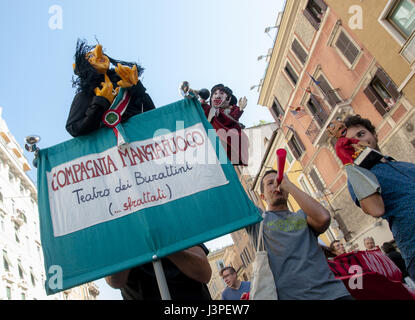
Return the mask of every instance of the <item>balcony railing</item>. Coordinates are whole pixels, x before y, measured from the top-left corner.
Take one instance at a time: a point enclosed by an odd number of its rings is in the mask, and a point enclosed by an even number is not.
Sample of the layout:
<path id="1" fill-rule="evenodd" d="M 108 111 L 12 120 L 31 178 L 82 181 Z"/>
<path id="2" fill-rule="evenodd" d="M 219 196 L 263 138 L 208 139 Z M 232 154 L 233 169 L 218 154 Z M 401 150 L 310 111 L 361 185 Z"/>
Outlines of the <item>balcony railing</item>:
<path id="1" fill-rule="evenodd" d="M 15 281 L 15 277 L 14 277 L 13 273 L 9 272 L 6 272 L 2 277 L 2 279 L 10 283 L 13 283 Z"/>
<path id="2" fill-rule="evenodd" d="M 88 287 L 89 294 L 95 297 L 97 297 L 99 294 L 100 293 L 96 285 L 92 283 L 90 283 L 89 282 Z"/>
<path id="3" fill-rule="evenodd" d="M 330 113 L 315 113 L 312 118 L 312 120 L 307 129 L 306 134 L 309 138 L 313 145 L 317 145 L 327 140 L 329 136 L 327 135 L 326 130 L 329 123 L 333 120 L 338 118 L 343 119 L 348 115 L 353 113 L 353 110 L 350 105 L 350 100 L 338 102 Z"/>

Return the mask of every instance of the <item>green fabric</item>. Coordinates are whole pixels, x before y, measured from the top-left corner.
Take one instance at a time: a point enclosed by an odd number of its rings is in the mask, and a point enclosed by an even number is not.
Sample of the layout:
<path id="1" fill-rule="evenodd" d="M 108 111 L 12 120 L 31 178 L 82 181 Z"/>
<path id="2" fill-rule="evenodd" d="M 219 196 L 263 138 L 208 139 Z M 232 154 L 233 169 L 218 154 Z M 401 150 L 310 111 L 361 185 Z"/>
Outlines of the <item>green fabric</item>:
<path id="1" fill-rule="evenodd" d="M 151 261 L 154 255 L 160 258 L 173 253 L 224 235 L 248 225 L 259 222 L 261 218 L 256 208 L 244 192 L 233 167 L 229 162 L 221 165 L 223 171 L 229 183 L 225 185 L 197 193 L 165 204 L 144 209 L 120 218 L 102 223 L 59 237 L 54 237 L 49 201 L 48 186 L 46 173 L 56 166 L 85 155 L 102 152 L 116 145 L 116 138 L 112 129 L 103 128 L 88 135 L 75 138 L 39 152 L 38 177 L 38 196 L 41 236 L 47 280 L 45 285 L 47 293 L 51 294 L 98 279 L 125 269 Z M 165 128 L 171 131 L 176 131 L 176 121 L 183 121 L 183 127 L 186 128 L 201 122 L 205 129 L 212 129 L 204 114 L 199 102 L 193 99 L 185 99 L 130 118 L 123 126 L 129 141 L 138 141 L 153 138 L 153 133 L 159 128 Z M 56 274 L 51 266 L 61 266 L 63 274 L 63 287 L 54 288 Z M 226 154 L 215 134 L 216 154 Z"/>

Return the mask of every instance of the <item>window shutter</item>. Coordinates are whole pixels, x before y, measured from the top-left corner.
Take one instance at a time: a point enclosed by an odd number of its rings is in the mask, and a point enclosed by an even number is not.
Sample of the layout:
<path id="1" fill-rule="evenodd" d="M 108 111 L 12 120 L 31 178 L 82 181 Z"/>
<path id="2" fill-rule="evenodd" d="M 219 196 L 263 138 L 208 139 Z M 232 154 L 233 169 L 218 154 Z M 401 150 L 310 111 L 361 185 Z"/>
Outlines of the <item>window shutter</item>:
<path id="1" fill-rule="evenodd" d="M 324 186 L 317 174 L 315 170 L 313 169 L 312 169 L 309 174 L 313 181 L 316 187 L 319 191 L 324 192 Z"/>
<path id="2" fill-rule="evenodd" d="M 292 44 L 292 49 L 293 51 L 302 63 L 302 64 L 306 64 L 305 63 L 307 59 L 307 54 L 303 48 L 297 40 L 298 39 L 294 39 L 293 43 Z"/>
<path id="3" fill-rule="evenodd" d="M 301 156 L 305 150 L 305 148 L 301 140 L 295 131 L 292 131 L 293 134 L 291 138 L 288 142 L 288 145 L 294 157 L 298 160 Z"/>
<path id="4" fill-rule="evenodd" d="M 278 120 L 278 116 L 280 115 L 284 115 L 285 114 L 284 110 L 281 106 L 278 100 L 274 97 L 274 101 L 272 106 L 272 110 Z"/>
<path id="5" fill-rule="evenodd" d="M 367 88 L 364 91 L 365 94 L 369 100 L 374 106 L 379 113 L 383 116 L 386 112 L 386 111 L 383 105 L 379 100 L 377 95 L 373 88 L 372 88 L 370 84 L 369 84 Z"/>
<path id="6" fill-rule="evenodd" d="M 300 155 L 297 148 L 295 146 L 292 139 L 288 142 L 288 145 L 294 157 L 297 159 L 301 156 Z"/>
<path id="7" fill-rule="evenodd" d="M 359 54 L 360 50 L 353 44 L 346 34 L 342 31 L 340 31 L 340 33 L 335 45 L 342 53 L 349 62 L 351 64 L 353 64 L 357 58 Z"/>
<path id="8" fill-rule="evenodd" d="M 315 97 L 314 95 L 311 95 L 307 105 L 310 111 L 314 116 L 320 127 L 322 127 L 328 118 L 328 115 L 326 111 Z"/>
<path id="9" fill-rule="evenodd" d="M 285 69 L 286 72 L 289 77 L 296 86 L 298 80 L 298 76 L 294 70 L 289 63 L 287 63 Z"/>
<path id="10" fill-rule="evenodd" d="M 319 28 L 319 23 L 310 12 L 307 8 L 305 9 L 304 9 L 303 13 L 306 18 L 311 24 L 314 28 L 314 29 L 318 30 Z"/>
<path id="11" fill-rule="evenodd" d="M 301 148 L 301 155 L 305 150 L 305 148 L 301 140 L 298 136 L 296 132 L 292 133 L 294 134 L 296 142 L 298 143 L 300 148 Z"/>
<path id="12" fill-rule="evenodd" d="M 313 1 L 320 7 L 322 11 L 326 11 L 327 10 L 327 6 L 323 0 L 310 0 Z"/>
<path id="13" fill-rule="evenodd" d="M 375 76 L 377 76 L 379 79 L 384 85 L 395 101 L 400 97 L 400 94 L 396 86 L 392 80 L 390 78 L 382 69 L 378 69 Z"/>
<path id="14" fill-rule="evenodd" d="M 333 90 L 325 79 L 322 75 L 320 75 L 317 80 L 321 82 L 320 83 L 319 87 L 321 88 L 325 95 L 328 99 L 329 104 L 333 107 L 338 103 L 340 102 L 340 100 L 337 96 L 337 95 Z"/>

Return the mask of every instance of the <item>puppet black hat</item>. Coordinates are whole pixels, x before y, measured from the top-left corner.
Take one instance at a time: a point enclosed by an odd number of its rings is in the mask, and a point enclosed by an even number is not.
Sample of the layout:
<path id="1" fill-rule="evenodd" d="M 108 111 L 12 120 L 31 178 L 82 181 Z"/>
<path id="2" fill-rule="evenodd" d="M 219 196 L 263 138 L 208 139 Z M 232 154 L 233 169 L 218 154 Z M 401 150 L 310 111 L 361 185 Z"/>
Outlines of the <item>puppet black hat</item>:
<path id="1" fill-rule="evenodd" d="M 236 105 L 237 103 L 237 98 L 233 95 L 233 91 L 228 87 L 227 87 L 222 84 L 218 84 L 214 86 L 213 86 L 211 90 L 211 95 L 209 96 L 212 96 L 215 91 L 219 89 L 220 90 L 224 92 L 229 96 L 231 97 L 230 104 L 231 105 Z"/>
<path id="2" fill-rule="evenodd" d="M 94 49 L 96 45 L 88 45 L 86 40 L 77 39 L 76 51 L 74 57 L 75 63 L 74 68 L 74 72 L 77 77 L 72 79 L 73 87 L 77 87 L 77 92 L 82 91 L 87 91 L 92 90 L 100 84 L 104 80 L 104 76 L 96 71 L 89 62 L 86 58 L 86 54 Z M 140 77 L 145 69 L 136 63 L 132 62 L 127 62 L 119 60 L 114 59 L 106 55 L 109 59 L 110 63 L 115 67 L 119 63 L 125 66 L 132 67 L 136 64 L 137 68 L 138 76 Z M 111 68 L 108 73 L 111 79 L 111 74 L 116 72 Z"/>

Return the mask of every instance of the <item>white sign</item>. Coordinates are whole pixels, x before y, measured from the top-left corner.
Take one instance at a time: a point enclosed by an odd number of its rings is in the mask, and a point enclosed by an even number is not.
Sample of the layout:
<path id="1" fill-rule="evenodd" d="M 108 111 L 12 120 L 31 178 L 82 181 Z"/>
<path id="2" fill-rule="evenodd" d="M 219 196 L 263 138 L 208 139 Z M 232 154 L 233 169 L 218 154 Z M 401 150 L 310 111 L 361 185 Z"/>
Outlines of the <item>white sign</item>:
<path id="1" fill-rule="evenodd" d="M 171 133 L 142 141 L 133 142 L 119 149 L 116 146 L 101 153 L 90 154 L 54 167 L 47 175 L 50 205 L 54 236 L 62 236 L 101 223 L 122 217 L 142 209 L 163 204 L 212 188 L 227 184 L 227 181 L 212 145 L 202 124 L 198 123 L 194 126 Z M 215 162 L 211 160 L 213 154 Z"/>

